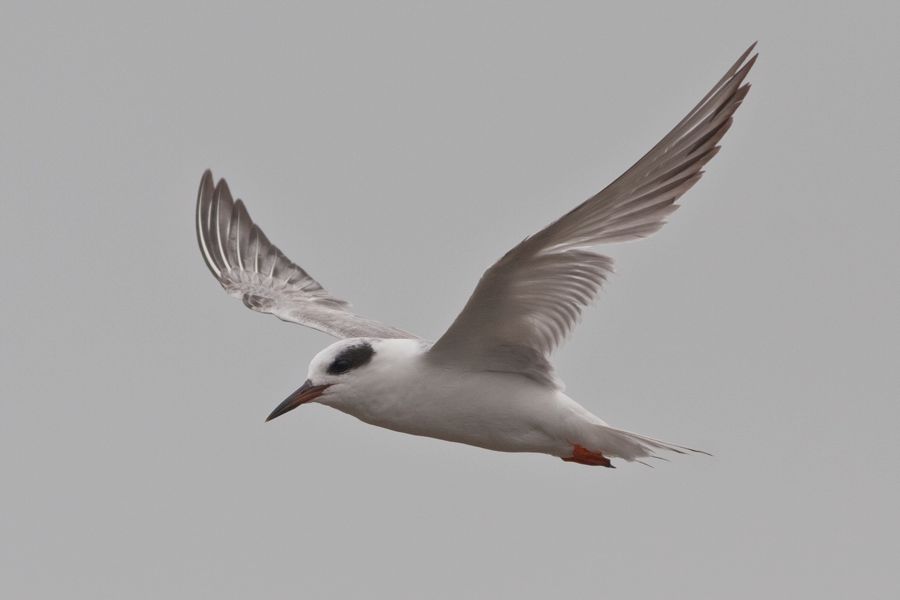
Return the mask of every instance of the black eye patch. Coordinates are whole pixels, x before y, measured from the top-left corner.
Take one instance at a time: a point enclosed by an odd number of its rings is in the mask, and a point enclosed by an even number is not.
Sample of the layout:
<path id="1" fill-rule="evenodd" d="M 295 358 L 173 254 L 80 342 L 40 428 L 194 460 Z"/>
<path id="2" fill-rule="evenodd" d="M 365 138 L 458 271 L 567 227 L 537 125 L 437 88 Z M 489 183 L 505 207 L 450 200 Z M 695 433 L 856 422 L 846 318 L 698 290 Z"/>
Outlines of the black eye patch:
<path id="1" fill-rule="evenodd" d="M 332 362 L 327 369 L 327 373 L 335 375 L 344 373 L 364 365 L 369 362 L 374 354 L 374 350 L 370 344 L 366 343 L 362 343 L 347 348 L 341 351 Z"/>

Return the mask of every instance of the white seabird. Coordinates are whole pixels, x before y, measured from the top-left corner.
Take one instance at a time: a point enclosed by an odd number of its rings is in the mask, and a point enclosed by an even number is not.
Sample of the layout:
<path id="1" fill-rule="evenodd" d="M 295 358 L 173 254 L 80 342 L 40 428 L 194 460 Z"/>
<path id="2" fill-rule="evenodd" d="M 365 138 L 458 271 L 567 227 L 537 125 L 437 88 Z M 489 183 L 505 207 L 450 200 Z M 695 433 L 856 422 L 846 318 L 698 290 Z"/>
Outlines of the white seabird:
<path id="1" fill-rule="evenodd" d="M 676 207 L 675 201 L 700 179 L 703 166 L 719 151 L 718 143 L 732 123 L 733 114 L 751 87 L 743 82 L 758 55 L 751 56 L 753 44 L 673 130 L 614 182 L 545 228 L 518 244 L 485 272 L 460 315 L 435 343 L 351 312 L 348 303 L 329 294 L 315 279 L 272 244 L 250 217 L 241 199 L 235 202 L 224 179 L 215 184 L 210 170 L 204 173 L 199 190 L 196 217 L 198 241 L 207 266 L 226 291 L 252 309 L 343 338 L 318 353 L 310 363 L 306 381 L 268 416 L 268 421 L 310 401 L 328 405 L 374 425 L 406 433 L 464 443 L 498 451 L 543 453 L 581 464 L 612 467 L 610 459 L 638 460 L 663 450 L 682 453 L 691 449 L 611 427 L 565 394 L 549 360 L 552 351 L 562 343 L 614 267 L 612 259 L 589 249 L 597 245 L 645 237 L 659 230 Z"/>

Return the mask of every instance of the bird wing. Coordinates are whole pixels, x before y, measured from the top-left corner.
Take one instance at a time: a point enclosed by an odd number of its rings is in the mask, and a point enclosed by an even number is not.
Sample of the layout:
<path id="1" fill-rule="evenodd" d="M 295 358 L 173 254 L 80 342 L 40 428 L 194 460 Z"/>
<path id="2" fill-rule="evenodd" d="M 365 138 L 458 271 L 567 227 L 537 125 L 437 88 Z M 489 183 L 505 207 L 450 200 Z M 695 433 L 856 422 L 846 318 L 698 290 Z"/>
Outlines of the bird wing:
<path id="1" fill-rule="evenodd" d="M 207 169 L 202 178 L 197 201 L 196 224 L 199 246 L 207 266 L 228 294 L 241 299 L 247 307 L 260 312 L 272 314 L 285 321 L 301 324 L 338 337 L 415 338 L 416 336 L 351 312 L 347 302 L 331 295 L 302 268 L 294 263 L 269 241 L 261 229 L 253 222 L 241 200 L 234 201 L 224 178 L 214 185 L 212 173 Z"/>
<path id="2" fill-rule="evenodd" d="M 442 337 L 430 349 L 428 355 L 434 361 L 464 364 L 483 370 L 520 373 L 544 383 L 557 384 L 547 357 L 560 345 L 576 323 L 583 308 L 593 300 L 613 268 L 613 259 L 585 249 L 598 244 L 646 237 L 661 228 L 667 216 L 676 210 L 675 201 L 701 178 L 703 166 L 719 151 L 718 142 L 732 124 L 732 116 L 751 86 L 742 83 L 756 59 L 756 54 L 748 59 L 755 45 L 749 47 L 711 90 L 659 143 L 610 185 L 539 232 L 519 243 L 485 272 L 463 310 Z"/>

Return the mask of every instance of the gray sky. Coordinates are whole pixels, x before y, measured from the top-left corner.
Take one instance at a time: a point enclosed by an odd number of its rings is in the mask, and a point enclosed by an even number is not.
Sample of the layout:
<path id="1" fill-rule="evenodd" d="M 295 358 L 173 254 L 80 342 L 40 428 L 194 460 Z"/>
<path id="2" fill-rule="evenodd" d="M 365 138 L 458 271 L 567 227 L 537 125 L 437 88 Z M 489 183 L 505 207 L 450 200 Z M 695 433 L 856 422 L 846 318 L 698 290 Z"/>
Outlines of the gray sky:
<path id="1" fill-rule="evenodd" d="M 6 598 L 580 598 L 701 599 L 897 597 L 900 523 L 898 338 L 900 93 L 897 3 L 741 4 L 467 3 L 279 6 L 45 3 L 6 2 L 0 22 L 0 204 L 5 283 L 0 316 L 0 595 Z M 681 457 L 652 469 L 626 464 L 614 471 L 572 465 L 541 455 L 508 455 L 378 430 L 322 406 L 310 406 L 265 425 L 264 416 L 304 379 L 308 361 L 330 337 L 253 313 L 223 294 L 202 263 L 191 227 L 195 193 L 203 168 L 225 176 L 273 241 L 338 296 L 349 298 L 361 312 L 434 339 L 458 312 L 484 268 L 514 244 L 607 184 L 668 131 L 756 38 L 761 56 L 750 77 L 754 86 L 720 152 L 667 227 L 649 240 L 613 247 L 618 273 L 555 360 L 571 395 L 614 425 L 712 451 L 716 457 Z"/>

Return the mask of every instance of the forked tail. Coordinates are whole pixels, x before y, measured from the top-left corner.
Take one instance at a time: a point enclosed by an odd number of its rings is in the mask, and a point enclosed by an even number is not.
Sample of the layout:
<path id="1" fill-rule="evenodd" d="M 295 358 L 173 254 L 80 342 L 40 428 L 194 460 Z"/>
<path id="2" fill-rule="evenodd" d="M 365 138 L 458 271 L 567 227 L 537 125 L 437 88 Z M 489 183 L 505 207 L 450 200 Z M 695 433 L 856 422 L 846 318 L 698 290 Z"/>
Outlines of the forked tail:
<path id="1" fill-rule="evenodd" d="M 666 442 L 646 436 L 614 428 L 607 425 L 592 424 L 589 438 L 585 444 L 575 446 L 572 457 L 566 457 L 562 460 L 577 462 L 583 464 L 612 467 L 608 459 L 616 458 L 648 464 L 640 460 L 644 458 L 654 458 L 666 460 L 663 456 L 658 456 L 657 451 L 667 451 L 680 454 L 697 453 L 712 456 L 708 452 Z"/>

